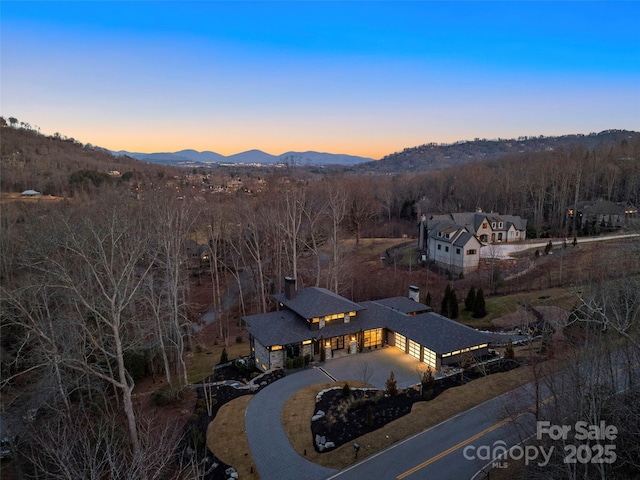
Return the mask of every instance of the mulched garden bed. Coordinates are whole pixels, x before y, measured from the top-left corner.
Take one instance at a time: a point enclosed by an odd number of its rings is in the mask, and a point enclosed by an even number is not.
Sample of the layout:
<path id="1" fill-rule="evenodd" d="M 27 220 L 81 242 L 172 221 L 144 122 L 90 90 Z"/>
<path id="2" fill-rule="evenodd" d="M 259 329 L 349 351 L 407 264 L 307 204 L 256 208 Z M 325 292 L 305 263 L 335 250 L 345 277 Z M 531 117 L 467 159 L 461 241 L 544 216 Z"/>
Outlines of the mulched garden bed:
<path id="1" fill-rule="evenodd" d="M 400 417 L 410 413 L 413 403 L 423 400 L 418 390 L 412 389 L 400 391 L 394 396 L 386 395 L 383 390 L 365 389 L 351 389 L 349 394 L 346 398 L 343 388 L 335 388 L 323 392 L 316 403 L 315 413 L 324 412 L 323 416 L 312 422 L 311 428 L 315 449 L 320 452 L 331 450 L 365 434 L 375 430 Z"/>
<path id="2" fill-rule="evenodd" d="M 254 394 L 269 384 L 285 376 L 284 370 L 278 370 L 263 375 L 256 384 L 258 388 L 252 391 L 245 389 L 240 389 L 227 385 L 219 385 L 211 387 L 211 392 L 216 401 L 211 410 L 211 415 L 208 414 L 203 385 L 224 380 L 236 380 L 241 381 L 246 378 L 248 372 L 239 370 L 234 364 L 216 370 L 214 374 L 193 386 L 198 394 L 192 417 L 185 425 L 183 439 L 179 445 L 177 463 L 183 467 L 193 462 L 199 466 L 201 474 L 198 478 L 205 480 L 225 480 L 231 476 L 225 472 L 231 467 L 216 458 L 206 445 L 206 433 L 208 425 L 215 417 L 220 408 L 225 404 L 234 399 L 247 394 Z"/>

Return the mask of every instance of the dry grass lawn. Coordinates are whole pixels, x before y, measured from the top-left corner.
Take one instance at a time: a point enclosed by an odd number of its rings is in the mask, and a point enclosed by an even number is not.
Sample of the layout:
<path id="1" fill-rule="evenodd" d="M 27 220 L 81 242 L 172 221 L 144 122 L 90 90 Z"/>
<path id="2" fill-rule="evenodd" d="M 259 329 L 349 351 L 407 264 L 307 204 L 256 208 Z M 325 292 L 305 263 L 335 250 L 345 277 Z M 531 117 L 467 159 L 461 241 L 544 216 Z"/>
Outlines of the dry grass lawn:
<path id="1" fill-rule="evenodd" d="M 187 371 L 190 383 L 196 383 L 213 374 L 213 367 L 219 363 L 224 346 L 222 345 L 216 345 L 198 353 L 188 354 L 187 359 L 188 368 Z M 232 360 L 250 355 L 250 346 L 248 342 L 232 343 L 225 349 L 227 349 L 228 360 Z"/>
<path id="2" fill-rule="evenodd" d="M 245 411 L 253 395 L 245 395 L 235 399 L 221 407 L 213 421 L 209 424 L 206 435 L 208 448 L 223 462 L 236 468 L 239 478 L 244 479 L 256 480 L 260 478 L 254 465 L 245 431 Z"/>

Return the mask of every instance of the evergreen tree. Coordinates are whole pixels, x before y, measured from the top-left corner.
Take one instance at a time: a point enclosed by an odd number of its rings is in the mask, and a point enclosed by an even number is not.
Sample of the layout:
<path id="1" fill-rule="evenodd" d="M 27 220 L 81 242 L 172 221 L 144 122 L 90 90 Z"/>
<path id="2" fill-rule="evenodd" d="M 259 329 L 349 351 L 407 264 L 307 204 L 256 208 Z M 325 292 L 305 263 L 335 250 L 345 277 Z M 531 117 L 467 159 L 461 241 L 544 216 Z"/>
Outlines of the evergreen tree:
<path id="1" fill-rule="evenodd" d="M 428 291 L 426 295 L 425 303 L 427 306 L 431 306 L 432 300 L 431 294 Z"/>
<path id="2" fill-rule="evenodd" d="M 459 309 L 458 302 L 455 290 L 453 289 L 452 289 L 449 296 L 449 309 L 450 317 L 448 318 L 455 319 L 459 316 Z"/>
<path id="3" fill-rule="evenodd" d="M 395 379 L 395 375 L 393 371 L 391 371 L 390 375 L 386 381 L 385 384 L 386 389 L 385 387 L 386 394 L 387 394 L 391 397 L 395 397 L 398 393 L 397 382 Z"/>
<path id="4" fill-rule="evenodd" d="M 482 288 L 479 288 L 477 292 L 472 312 L 472 316 L 475 318 L 481 318 L 487 315 L 484 297 Z"/>
<path id="5" fill-rule="evenodd" d="M 476 291 L 474 286 L 472 286 L 469 290 L 466 298 L 464 303 L 465 305 L 465 310 L 468 311 L 472 311 L 475 302 L 476 296 Z"/>
<path id="6" fill-rule="evenodd" d="M 442 300 L 441 305 L 441 314 L 444 316 L 449 317 L 450 311 L 450 303 L 451 289 L 449 284 L 447 284 L 445 290 Z"/>

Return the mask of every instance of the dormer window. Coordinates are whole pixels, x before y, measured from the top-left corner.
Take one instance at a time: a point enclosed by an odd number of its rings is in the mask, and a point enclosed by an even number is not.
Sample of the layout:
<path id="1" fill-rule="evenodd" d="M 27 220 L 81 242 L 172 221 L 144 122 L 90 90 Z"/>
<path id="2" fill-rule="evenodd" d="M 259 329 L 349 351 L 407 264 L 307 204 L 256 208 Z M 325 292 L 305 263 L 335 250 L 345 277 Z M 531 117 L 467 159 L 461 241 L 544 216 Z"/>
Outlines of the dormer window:
<path id="1" fill-rule="evenodd" d="M 503 228 L 503 222 L 499 222 L 499 228 Z"/>
<path id="2" fill-rule="evenodd" d="M 492 222 L 492 224 L 491 224 L 493 229 L 497 228 L 496 227 L 496 222 Z"/>

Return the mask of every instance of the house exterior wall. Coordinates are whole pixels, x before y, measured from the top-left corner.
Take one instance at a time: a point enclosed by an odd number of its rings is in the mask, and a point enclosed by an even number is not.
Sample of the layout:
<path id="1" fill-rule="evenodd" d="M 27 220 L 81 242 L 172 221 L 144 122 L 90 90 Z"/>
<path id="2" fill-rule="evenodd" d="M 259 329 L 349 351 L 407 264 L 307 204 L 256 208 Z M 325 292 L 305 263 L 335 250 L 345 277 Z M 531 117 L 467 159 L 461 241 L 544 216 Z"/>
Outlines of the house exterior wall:
<path id="1" fill-rule="evenodd" d="M 278 368 L 284 368 L 284 348 L 279 350 L 273 351 L 269 351 L 270 365 L 268 365 L 269 369 Z"/>
<path id="2" fill-rule="evenodd" d="M 258 370 L 262 371 L 266 371 L 271 368 L 270 363 L 270 353 L 267 348 L 263 346 L 260 342 L 253 338 L 254 357 L 255 361 L 255 366 Z"/>
<path id="3" fill-rule="evenodd" d="M 450 243 L 431 237 L 430 239 L 428 252 L 429 258 L 433 260 L 442 267 L 449 269 L 456 273 L 473 271 L 479 266 L 481 243 L 473 237 L 463 246 L 456 246 Z M 476 250 L 474 254 L 467 253 L 472 250 Z M 461 253 L 456 253 L 458 248 Z"/>
<path id="4" fill-rule="evenodd" d="M 311 343 L 304 345 L 303 343 L 301 350 L 301 355 L 303 356 L 310 355 L 312 358 L 314 353 L 313 350 L 313 343 Z"/>

